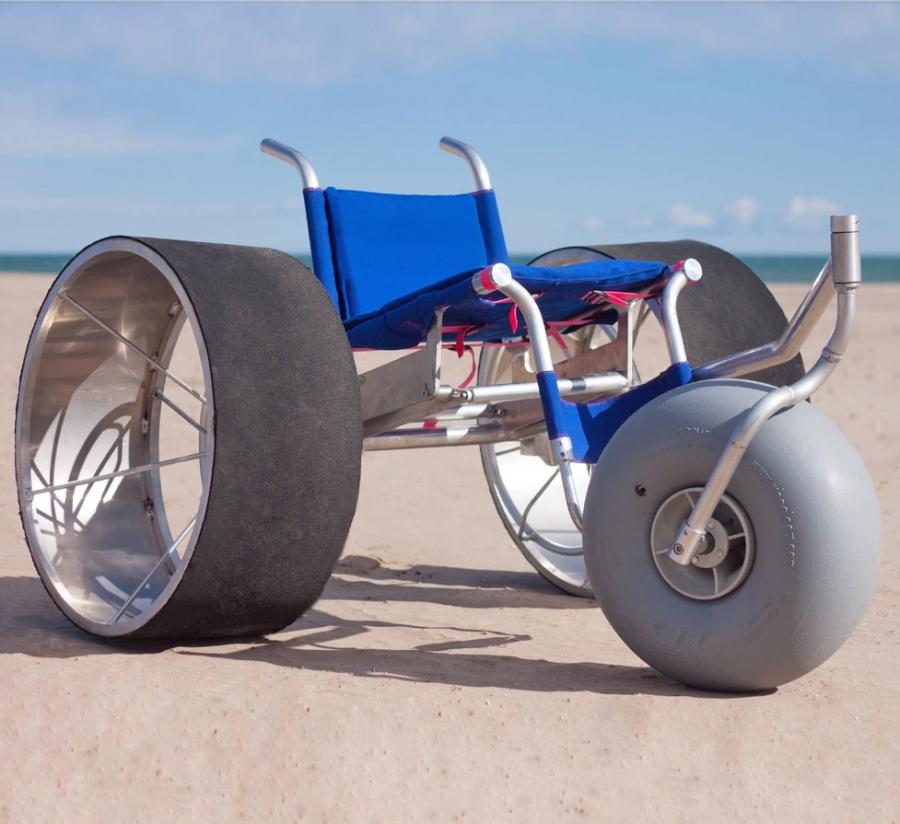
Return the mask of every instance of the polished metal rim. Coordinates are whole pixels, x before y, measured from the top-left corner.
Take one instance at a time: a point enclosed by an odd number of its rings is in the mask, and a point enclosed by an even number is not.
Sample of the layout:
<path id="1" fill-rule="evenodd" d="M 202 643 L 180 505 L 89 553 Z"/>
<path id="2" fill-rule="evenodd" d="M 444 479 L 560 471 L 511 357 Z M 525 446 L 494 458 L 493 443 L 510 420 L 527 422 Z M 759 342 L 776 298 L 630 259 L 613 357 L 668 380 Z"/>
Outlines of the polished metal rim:
<path id="1" fill-rule="evenodd" d="M 523 454 L 521 442 L 504 442 L 481 446 L 482 464 L 494 502 L 506 529 L 527 560 L 547 578 L 568 592 L 588 597 L 593 595 L 584 559 L 581 533 L 575 528 L 568 511 L 558 470 L 538 456 Z M 617 335 L 615 327 L 591 326 L 563 337 L 570 349 L 569 353 L 564 352 L 555 340 L 550 341 L 554 362 L 586 347 L 594 348 L 606 344 Z M 479 385 L 511 380 L 510 360 L 514 351 L 506 347 L 485 347 L 479 367 Z M 539 266 L 564 266 L 604 257 L 600 253 L 584 248 L 551 251 L 532 262 Z M 590 479 L 591 467 L 578 464 L 573 467 L 575 484 L 583 505 Z M 635 369 L 635 381 L 641 382 Z M 640 319 L 634 341 L 640 328 Z"/>
<path id="2" fill-rule="evenodd" d="M 667 498 L 658 509 L 651 526 L 650 551 L 657 569 L 667 584 L 682 595 L 695 600 L 714 600 L 725 597 L 739 588 L 747 578 L 752 568 L 755 552 L 751 523 L 745 511 L 732 496 L 724 494 L 707 526 L 707 535 L 691 565 L 683 566 L 670 559 L 668 555 L 674 537 L 690 513 L 704 487 L 695 486 L 679 490 Z"/>
<path id="3" fill-rule="evenodd" d="M 129 634 L 148 622 L 165 605 L 180 582 L 196 544 L 207 508 L 214 451 L 214 409 L 209 359 L 202 333 L 187 293 L 165 259 L 138 241 L 113 237 L 88 247 L 66 265 L 44 301 L 28 344 L 20 382 L 16 424 L 16 465 L 20 508 L 27 541 L 36 566 L 52 597 L 75 623 L 94 634 L 110 636 Z M 190 377 L 175 371 L 174 359 L 189 366 Z"/>
<path id="4" fill-rule="evenodd" d="M 564 589 L 577 594 L 591 595 L 591 590 L 583 557 L 582 536 L 574 525 L 568 512 L 558 467 L 549 464 L 539 455 L 523 453 L 522 442 L 511 441 L 481 446 L 482 461 L 489 488 L 505 527 L 518 547 L 533 565 Z M 497 383 L 511 380 L 513 358 L 528 358 L 528 348 L 488 347 L 483 350 L 479 378 L 480 383 Z M 573 467 L 575 480 L 581 501 L 585 497 L 590 477 L 590 467 L 578 464 Z M 593 334 L 586 343 L 582 333 L 564 336 L 573 353 L 593 343 Z M 551 341 L 551 350 L 555 361 L 567 356 L 556 341 Z"/>

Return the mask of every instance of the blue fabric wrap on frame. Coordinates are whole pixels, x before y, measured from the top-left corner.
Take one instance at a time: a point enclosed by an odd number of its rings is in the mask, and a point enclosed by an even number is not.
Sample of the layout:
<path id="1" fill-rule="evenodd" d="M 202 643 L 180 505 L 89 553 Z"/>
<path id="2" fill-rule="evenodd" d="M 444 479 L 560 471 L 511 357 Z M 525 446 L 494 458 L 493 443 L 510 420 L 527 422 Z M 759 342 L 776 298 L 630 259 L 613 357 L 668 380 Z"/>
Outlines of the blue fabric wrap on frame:
<path id="1" fill-rule="evenodd" d="M 346 317 L 340 298 L 335 275 L 329 233 L 324 192 L 320 189 L 308 188 L 303 191 L 314 273 L 326 290 L 342 318 Z"/>
<path id="2" fill-rule="evenodd" d="M 434 196 L 383 194 L 327 188 L 324 193 L 328 209 L 328 222 L 338 290 L 343 302 L 345 320 L 374 312 L 400 298 L 415 293 L 424 286 L 442 282 L 452 276 L 506 260 L 505 244 L 493 192 Z"/>
<path id="3" fill-rule="evenodd" d="M 508 263 L 509 258 L 495 194 L 492 190 L 483 190 L 473 194 L 478 214 L 481 229 L 487 255 L 485 265 L 502 262 Z"/>
<path id="4" fill-rule="evenodd" d="M 603 450 L 617 431 L 631 415 L 648 402 L 675 388 L 691 383 L 693 376 L 690 365 L 684 361 L 674 364 L 654 378 L 623 394 L 608 400 L 583 403 L 575 403 L 559 398 L 558 388 L 555 395 L 542 391 L 542 404 L 548 424 L 548 432 L 552 438 L 563 434 L 568 435 L 572 442 L 574 461 L 584 463 L 596 463 Z M 551 420 L 561 420 L 560 430 L 555 436 L 550 429 Z M 558 404 L 559 409 L 551 409 Z"/>
<path id="5" fill-rule="evenodd" d="M 521 314 L 517 314 L 517 327 L 514 331 L 511 324 L 511 304 L 498 292 L 482 297 L 473 290 L 471 280 L 479 267 L 430 284 L 381 306 L 375 311 L 345 320 L 345 327 L 352 346 L 359 348 L 388 349 L 410 348 L 422 342 L 436 310 L 445 306 L 444 327 L 467 328 L 466 341 L 495 342 L 526 334 L 526 329 Z M 576 318 L 591 317 L 594 322 L 615 322 L 616 313 L 593 305 L 582 298 L 592 290 L 632 290 L 645 288 L 669 273 L 666 263 L 655 262 L 600 259 L 558 268 L 547 268 L 518 265 L 510 265 L 513 276 L 533 294 L 538 295 L 538 304 L 547 323 L 559 323 Z M 457 332 L 451 330 L 444 339 L 453 341 Z"/>

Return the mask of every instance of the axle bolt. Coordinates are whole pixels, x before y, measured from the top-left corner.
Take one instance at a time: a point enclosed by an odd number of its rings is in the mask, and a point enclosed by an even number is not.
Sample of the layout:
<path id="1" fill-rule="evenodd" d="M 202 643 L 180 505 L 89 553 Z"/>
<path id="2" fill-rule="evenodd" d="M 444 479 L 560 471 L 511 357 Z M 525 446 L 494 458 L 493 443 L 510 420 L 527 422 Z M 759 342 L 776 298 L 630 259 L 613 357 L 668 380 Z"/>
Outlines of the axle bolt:
<path id="1" fill-rule="evenodd" d="M 684 548 L 680 543 L 676 543 L 673 548 L 673 550 L 676 555 L 680 555 L 684 553 Z"/>

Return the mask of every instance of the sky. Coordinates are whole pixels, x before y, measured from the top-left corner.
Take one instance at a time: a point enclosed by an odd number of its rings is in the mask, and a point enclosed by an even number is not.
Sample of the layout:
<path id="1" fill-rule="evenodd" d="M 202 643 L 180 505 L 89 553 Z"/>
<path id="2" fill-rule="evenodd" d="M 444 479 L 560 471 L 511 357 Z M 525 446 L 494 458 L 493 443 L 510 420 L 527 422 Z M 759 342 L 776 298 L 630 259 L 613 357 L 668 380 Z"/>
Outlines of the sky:
<path id="1" fill-rule="evenodd" d="M 0 3 L 0 252 L 73 251 L 104 235 L 122 233 L 275 247 L 298 253 L 308 249 L 299 179 L 291 169 L 258 152 L 259 139 L 272 136 L 305 152 L 325 185 L 367 190 L 436 194 L 469 190 L 470 177 L 463 162 L 436 149 L 441 135 L 457 137 L 479 149 L 492 174 L 510 250 L 536 253 L 563 245 L 695 237 L 740 253 L 827 253 L 828 214 L 854 212 L 861 216 L 863 250 L 871 254 L 900 252 L 900 4 L 866 3 L 339 3 L 100 3 Z"/>

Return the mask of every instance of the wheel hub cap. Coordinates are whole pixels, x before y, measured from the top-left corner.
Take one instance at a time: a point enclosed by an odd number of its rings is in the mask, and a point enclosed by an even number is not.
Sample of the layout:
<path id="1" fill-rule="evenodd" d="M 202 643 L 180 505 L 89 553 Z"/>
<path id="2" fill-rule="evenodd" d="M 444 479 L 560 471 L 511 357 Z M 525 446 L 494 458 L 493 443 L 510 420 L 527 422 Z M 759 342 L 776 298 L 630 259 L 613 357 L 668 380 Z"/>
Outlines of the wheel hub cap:
<path id="1" fill-rule="evenodd" d="M 675 492 L 661 504 L 652 522 L 650 548 L 655 566 L 667 584 L 685 597 L 697 600 L 715 600 L 734 592 L 746 579 L 752 567 L 754 556 L 754 543 L 750 521 L 745 511 L 731 496 L 724 494 L 707 526 L 707 534 L 699 552 L 693 559 L 690 566 L 685 567 L 670 560 L 668 554 L 671 544 L 681 525 L 689 515 L 703 487 L 690 487 Z"/>

